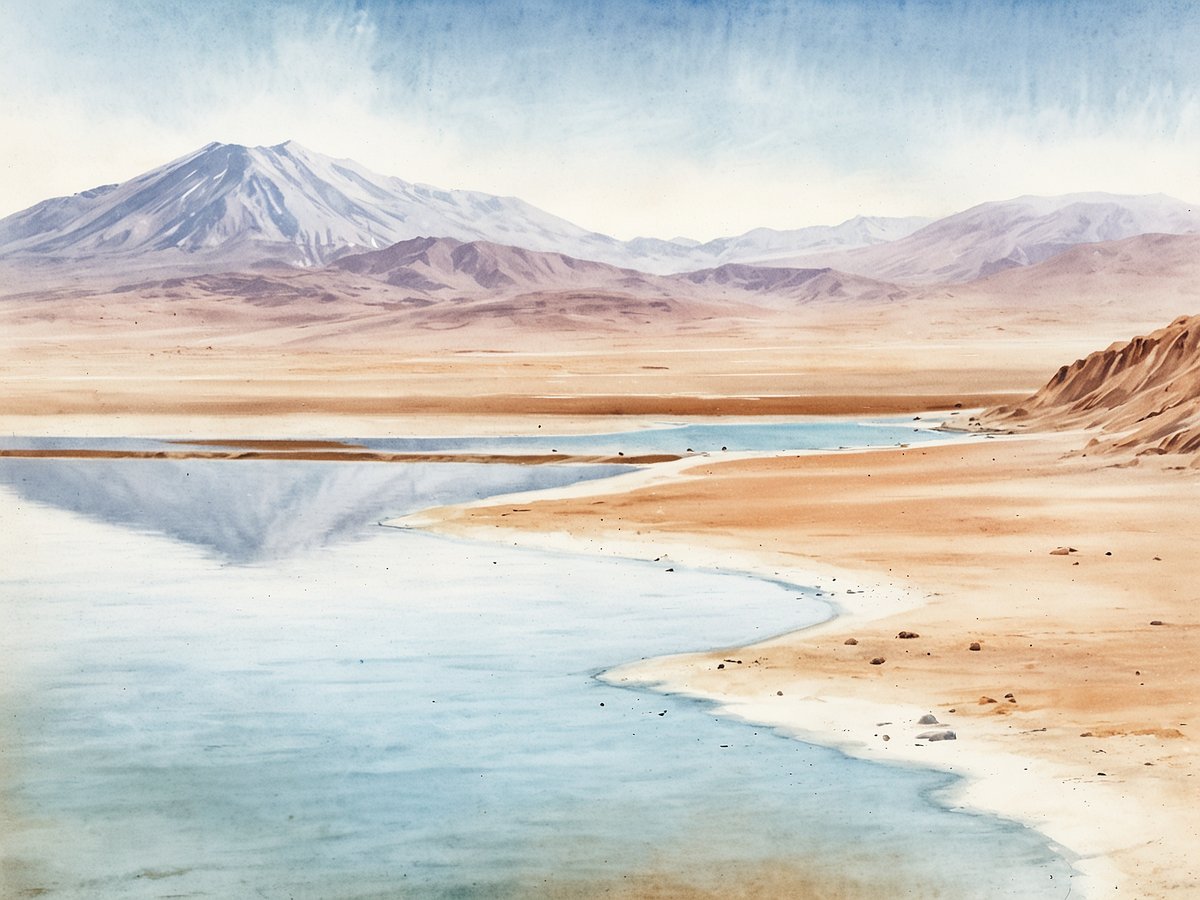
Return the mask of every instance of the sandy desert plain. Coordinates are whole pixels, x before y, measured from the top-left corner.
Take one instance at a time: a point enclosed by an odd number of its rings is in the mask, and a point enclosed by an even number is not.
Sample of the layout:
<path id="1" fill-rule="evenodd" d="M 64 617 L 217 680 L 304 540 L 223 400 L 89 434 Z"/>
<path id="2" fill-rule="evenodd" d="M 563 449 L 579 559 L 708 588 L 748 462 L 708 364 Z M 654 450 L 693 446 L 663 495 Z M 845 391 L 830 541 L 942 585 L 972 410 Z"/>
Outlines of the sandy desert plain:
<path id="1" fill-rule="evenodd" d="M 210 442 L 209 455 L 323 457 L 300 439 L 403 434 L 589 433 L 675 422 L 779 421 L 809 416 L 901 415 L 963 430 L 961 441 L 860 452 L 683 454 L 620 477 L 538 495 L 427 509 L 397 524 L 490 541 L 734 569 L 819 587 L 836 605 L 839 615 L 822 625 L 750 646 L 641 661 L 607 673 L 606 680 L 714 700 L 723 713 L 866 758 L 932 767 L 964 776 L 953 802 L 1031 824 L 1071 854 L 1077 896 L 1200 897 L 1199 668 L 1200 450 L 1200 319 L 1175 320 L 1200 311 L 1200 235 L 1143 235 L 1076 247 L 1039 263 L 964 282 L 897 286 L 846 275 L 809 296 L 723 284 L 599 283 L 547 275 L 534 287 L 464 294 L 454 303 L 413 302 L 412 289 L 346 269 L 259 268 L 255 273 L 50 285 L 10 272 L 0 304 L 0 420 L 6 435 L 164 435 Z M 642 887 L 653 897 L 685 894 L 662 884 Z M 954 731 L 956 740 L 915 739 L 933 729 Z M 1060 366 L 1111 349 L 1056 375 Z"/>

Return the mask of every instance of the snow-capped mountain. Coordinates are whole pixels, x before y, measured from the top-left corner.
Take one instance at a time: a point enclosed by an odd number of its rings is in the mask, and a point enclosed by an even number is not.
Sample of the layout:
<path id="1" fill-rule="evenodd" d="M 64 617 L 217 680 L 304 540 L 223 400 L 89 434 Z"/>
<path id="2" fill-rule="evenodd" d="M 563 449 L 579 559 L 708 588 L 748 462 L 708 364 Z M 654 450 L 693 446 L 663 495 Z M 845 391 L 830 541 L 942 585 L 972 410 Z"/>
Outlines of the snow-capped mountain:
<path id="1" fill-rule="evenodd" d="M 275 262 L 301 266 L 322 265 L 348 252 L 379 248 L 419 235 L 451 236 L 466 240 L 487 238 L 545 250 L 568 248 L 576 255 L 609 254 L 620 246 L 614 239 L 587 231 L 519 200 L 466 191 L 446 191 L 375 174 L 349 160 L 333 160 L 291 142 L 267 148 L 216 143 L 122 184 L 44 202 L 0 221 L 0 255 L 67 261 L 125 259 L 167 254 L 181 261 L 238 265 Z"/>
<path id="2" fill-rule="evenodd" d="M 1164 195 L 1132 196 L 1081 194 L 987 203 L 931 223 L 922 218 L 855 218 L 841 224 L 782 231 L 763 228 L 702 243 L 683 238 L 620 240 L 579 226 L 515 198 L 461 190 L 445 190 L 377 174 L 352 161 L 329 158 L 290 142 L 266 148 L 215 143 L 128 181 L 46 201 L 0 220 L 0 261 L 86 276 L 112 271 L 124 278 L 154 270 L 168 275 L 239 270 L 266 265 L 322 266 L 349 254 L 375 250 L 420 237 L 489 242 L 661 274 L 674 274 L 743 263 L 810 268 L 830 268 L 888 282 L 929 283 L 967 281 L 1007 269 L 1036 263 L 1076 245 L 1143 234 L 1200 232 L 1200 211 Z"/>
<path id="3" fill-rule="evenodd" d="M 1142 234 L 1200 234 L 1200 207 L 1163 195 L 1130 196 L 1101 193 L 1085 193 L 1051 197 L 1024 196 L 1009 201 L 989 202 L 939 220 L 899 240 L 835 254 L 805 254 L 787 259 L 791 265 L 824 265 L 882 280 L 909 283 L 945 283 L 969 281 L 1008 269 L 1036 264 L 1078 245 L 1122 239 Z"/>
<path id="4" fill-rule="evenodd" d="M 740 235 L 717 238 L 704 243 L 679 237 L 669 240 L 641 237 L 623 243 L 631 255 L 629 264 L 646 271 L 677 273 L 727 264 L 751 262 L 765 264 L 803 254 L 838 251 L 870 246 L 902 238 L 933 221 L 922 217 L 867 217 L 859 216 L 834 226 L 816 226 L 787 230 L 757 228 Z"/>
<path id="5" fill-rule="evenodd" d="M 349 253 L 378 249 L 421 236 L 446 237 L 468 242 L 482 240 L 661 273 L 686 271 L 722 263 L 857 246 L 893 239 L 918 227 L 924 220 L 855 219 L 842 225 L 781 232 L 763 229 L 702 244 L 684 239 L 669 241 L 647 238 L 624 242 L 583 228 L 518 199 L 462 190 L 445 190 L 376 174 L 352 161 L 332 159 L 290 142 L 267 148 L 215 143 L 119 185 L 108 185 L 68 197 L 50 199 L 0 221 L 0 258 L 48 266 L 102 268 L 109 264 L 123 271 L 176 268 L 194 272 L 273 264 L 320 266 Z"/>

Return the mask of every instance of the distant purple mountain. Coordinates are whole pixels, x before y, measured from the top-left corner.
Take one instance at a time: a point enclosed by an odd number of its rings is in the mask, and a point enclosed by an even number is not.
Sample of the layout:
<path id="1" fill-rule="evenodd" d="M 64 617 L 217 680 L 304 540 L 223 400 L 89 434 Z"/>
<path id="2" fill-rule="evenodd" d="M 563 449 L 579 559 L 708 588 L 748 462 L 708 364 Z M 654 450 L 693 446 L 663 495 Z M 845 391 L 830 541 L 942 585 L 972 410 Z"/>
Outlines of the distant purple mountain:
<path id="1" fill-rule="evenodd" d="M 786 263 L 799 266 L 825 266 L 885 281 L 914 284 L 966 282 L 1012 268 L 1034 265 L 1081 244 L 1118 240 L 1145 234 L 1200 234 L 1200 208 L 1162 194 L 1139 196 L 1086 193 L 1051 197 L 1024 196 L 1012 200 L 985 203 L 937 221 L 893 242 L 836 253 L 802 254 L 787 258 Z"/>

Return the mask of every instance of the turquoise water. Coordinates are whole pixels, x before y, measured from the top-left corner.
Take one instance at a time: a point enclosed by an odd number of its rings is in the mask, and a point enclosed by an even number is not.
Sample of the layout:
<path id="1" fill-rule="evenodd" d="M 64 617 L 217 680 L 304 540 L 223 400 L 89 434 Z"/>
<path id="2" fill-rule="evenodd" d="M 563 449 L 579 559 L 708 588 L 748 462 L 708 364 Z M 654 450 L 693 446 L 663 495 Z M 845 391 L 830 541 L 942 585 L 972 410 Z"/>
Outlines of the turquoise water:
<path id="1" fill-rule="evenodd" d="M 335 438 L 350 445 L 401 453 L 467 453 L 542 454 L 554 451 L 566 454 L 675 454 L 747 451 L 780 451 L 928 443 L 946 439 L 946 435 L 929 428 L 940 419 L 936 416 L 928 420 L 896 417 L 862 422 L 843 418 L 814 418 L 792 421 L 764 423 L 731 422 L 710 424 L 665 424 L 629 431 L 574 435 L 529 434 L 525 435 L 450 437 L 442 436 L 398 436 L 382 438 Z M 181 442 L 152 438 L 103 437 L 29 437 L 10 435 L 0 437 L 0 449 L 91 449 L 153 451 L 180 450 Z"/>
<path id="2" fill-rule="evenodd" d="M 601 474 L 585 468 L 272 462 L 0 460 L 0 519 L 4 544 L 0 586 L 0 703 L 4 723 L 2 896 L 40 888 L 57 897 L 484 897 L 600 896 L 638 877 L 727 893 L 765 870 L 810 872 L 843 887 L 866 883 L 879 895 L 921 897 L 1064 897 L 1070 886 L 1070 867 L 1034 832 L 997 819 L 949 811 L 936 801 L 951 779 L 931 773 L 863 762 L 712 715 L 706 704 L 605 685 L 593 676 L 609 666 L 648 655 L 746 642 L 823 619 L 830 611 L 806 589 L 744 576 L 649 563 L 534 552 L 377 527 L 377 519 L 464 497 L 486 495 Z M 788 896 L 768 881 L 758 896 Z"/>
<path id="3" fill-rule="evenodd" d="M 433 437 L 375 438 L 354 441 L 372 448 L 400 452 L 458 451 L 463 452 L 542 453 L 554 450 L 562 453 L 583 454 L 624 452 L 629 455 L 653 453 L 678 454 L 729 451 L 778 451 L 924 443 L 946 439 L 945 435 L 929 429 L 923 421 L 893 418 L 868 423 L 845 419 L 812 419 L 779 423 L 669 424 L 627 432 L 575 435 L 522 435 L 484 438 L 474 437 L 455 438 Z"/>

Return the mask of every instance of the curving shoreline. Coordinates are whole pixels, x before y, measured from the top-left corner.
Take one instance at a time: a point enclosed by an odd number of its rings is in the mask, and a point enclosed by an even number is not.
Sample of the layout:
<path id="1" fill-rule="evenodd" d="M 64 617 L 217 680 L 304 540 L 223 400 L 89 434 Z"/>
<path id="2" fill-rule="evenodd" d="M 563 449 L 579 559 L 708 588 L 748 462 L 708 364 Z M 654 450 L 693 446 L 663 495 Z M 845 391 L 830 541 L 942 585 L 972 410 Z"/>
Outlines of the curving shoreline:
<path id="1" fill-rule="evenodd" d="M 839 606 L 838 615 L 825 624 L 749 646 L 634 662 L 609 671 L 604 678 L 712 701 L 720 712 L 861 757 L 942 769 L 963 776 L 950 802 L 1030 824 L 1065 851 L 1080 873 L 1071 886 L 1089 895 L 1188 896 L 1200 887 L 1200 874 L 1191 858 L 1200 822 L 1187 803 L 1197 765 L 1196 743 L 1188 729 L 1197 679 L 1186 662 L 1195 646 L 1185 589 L 1200 486 L 1194 478 L 1159 468 L 1110 469 L 1061 458 L 1077 438 L 1057 436 L 913 450 L 827 455 L 745 454 L 734 460 L 687 460 L 611 482 L 520 498 L 520 513 L 505 506 L 509 498 L 424 512 L 406 524 L 459 535 L 737 570 L 816 586 Z M 914 741 L 919 717 L 930 713 L 958 734 L 955 742 Z M 1061 541 L 1079 545 L 1080 557 L 1051 555 Z M 912 641 L 896 640 L 902 627 L 923 635 Z M 748 664 L 718 666 L 731 652 Z M 866 664 L 876 653 L 890 659 L 878 667 Z"/>

